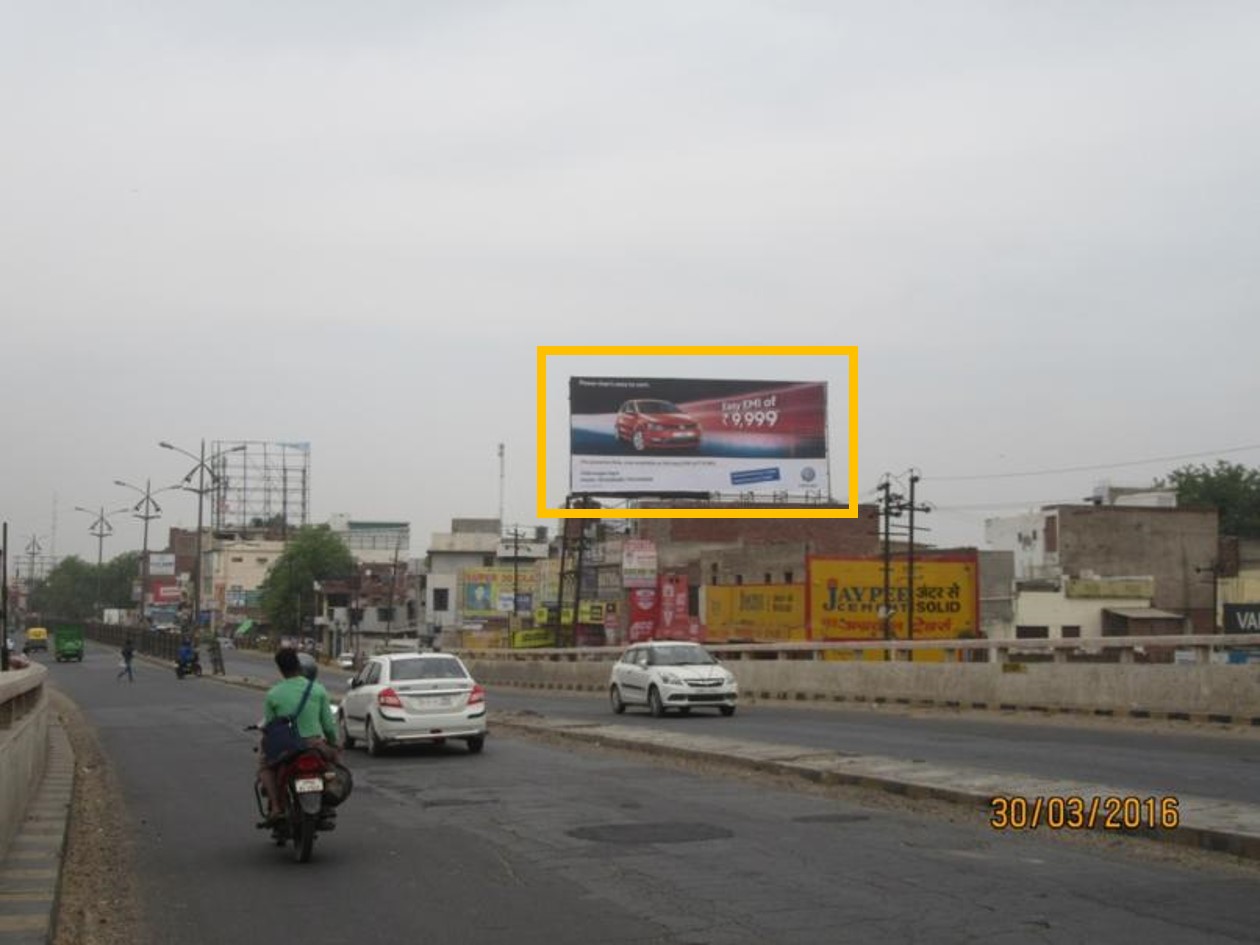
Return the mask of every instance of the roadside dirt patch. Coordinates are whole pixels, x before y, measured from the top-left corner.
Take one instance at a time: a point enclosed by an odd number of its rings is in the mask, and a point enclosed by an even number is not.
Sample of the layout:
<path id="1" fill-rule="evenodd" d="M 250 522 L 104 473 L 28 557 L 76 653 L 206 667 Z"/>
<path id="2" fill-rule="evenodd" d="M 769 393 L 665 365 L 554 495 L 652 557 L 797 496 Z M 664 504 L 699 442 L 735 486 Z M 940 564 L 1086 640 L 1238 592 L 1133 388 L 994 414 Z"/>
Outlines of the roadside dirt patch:
<path id="1" fill-rule="evenodd" d="M 50 689 L 51 704 L 67 734 L 75 757 L 75 781 L 61 881 L 54 945 L 145 945 L 149 940 L 142 922 L 134 868 L 134 853 L 120 790 L 109 762 L 101 749 L 93 729 L 75 704 L 63 694 Z"/>

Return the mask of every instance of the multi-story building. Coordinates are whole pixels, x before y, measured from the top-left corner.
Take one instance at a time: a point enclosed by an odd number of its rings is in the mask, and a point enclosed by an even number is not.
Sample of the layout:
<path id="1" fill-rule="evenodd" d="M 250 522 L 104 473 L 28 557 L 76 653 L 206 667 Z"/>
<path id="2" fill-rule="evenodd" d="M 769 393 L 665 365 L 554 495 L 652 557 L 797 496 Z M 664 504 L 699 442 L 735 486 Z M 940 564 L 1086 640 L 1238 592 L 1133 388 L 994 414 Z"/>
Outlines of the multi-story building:
<path id="1" fill-rule="evenodd" d="M 395 562 L 407 562 L 410 558 L 410 524 L 405 522 L 375 521 L 355 521 L 345 514 L 336 514 L 329 518 L 329 527 L 345 544 L 358 563 L 392 566 Z"/>
<path id="2" fill-rule="evenodd" d="M 1016 592 L 1016 635 L 1020 626 L 1040 628 L 1055 625 L 1052 616 L 1031 609 L 1034 600 L 1020 601 L 1020 588 L 1040 594 L 1056 586 L 1066 599 L 1096 602 L 1076 605 L 1070 623 L 1059 622 L 1059 627 L 1094 626 L 1094 619 L 1084 620 L 1078 610 L 1082 606 L 1098 610 L 1098 626 L 1105 624 L 1109 631 L 1139 634 L 1168 629 L 1184 619 L 1187 627 L 1206 632 L 1212 629 L 1218 550 L 1218 517 L 1215 509 L 1169 507 L 1165 504 L 1128 505 L 1051 505 L 1036 512 L 986 521 L 986 540 L 992 547 L 1013 552 Z M 1143 579 L 1151 593 L 1113 594 L 1105 587 L 1096 594 L 1068 593 L 1073 581 L 1086 580 Z M 1124 598 L 1130 606 L 1112 606 L 1100 601 L 1111 597 Z"/>
<path id="3" fill-rule="evenodd" d="M 209 540 L 203 535 L 203 575 L 202 610 L 210 612 L 209 619 L 213 628 L 228 624 L 239 624 L 247 620 L 257 620 L 262 618 L 260 589 L 274 563 L 284 553 L 285 543 L 277 539 L 265 537 L 263 532 L 234 532 L 222 531 L 214 534 Z"/>
<path id="4" fill-rule="evenodd" d="M 425 598 L 427 621 L 432 632 L 437 633 L 459 626 L 462 620 L 459 597 L 461 572 L 467 569 L 494 567 L 503 537 L 500 522 L 497 518 L 458 518 L 452 520 L 450 532 L 432 534 L 426 560 L 428 578 Z"/>

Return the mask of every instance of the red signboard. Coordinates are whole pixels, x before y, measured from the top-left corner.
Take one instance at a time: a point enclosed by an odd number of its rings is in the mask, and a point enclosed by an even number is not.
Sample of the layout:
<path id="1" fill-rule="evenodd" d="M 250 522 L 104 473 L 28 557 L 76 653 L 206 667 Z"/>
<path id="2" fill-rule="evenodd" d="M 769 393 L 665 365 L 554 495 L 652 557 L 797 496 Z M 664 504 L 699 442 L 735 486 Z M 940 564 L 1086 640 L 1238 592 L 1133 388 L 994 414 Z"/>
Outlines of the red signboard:
<path id="1" fill-rule="evenodd" d="M 660 639 L 676 639 L 699 640 L 699 622 L 688 615 L 688 582 L 685 573 L 663 573 L 660 578 L 659 595 L 659 617 L 655 638 Z"/>
<path id="2" fill-rule="evenodd" d="M 181 600 L 181 589 L 173 578 L 168 580 L 150 580 L 150 600 L 155 603 L 166 604 L 178 604 Z"/>
<path id="3" fill-rule="evenodd" d="M 627 589 L 629 608 L 628 641 L 634 643 L 652 639 L 656 629 L 658 613 L 658 597 L 656 588 L 652 587 Z"/>

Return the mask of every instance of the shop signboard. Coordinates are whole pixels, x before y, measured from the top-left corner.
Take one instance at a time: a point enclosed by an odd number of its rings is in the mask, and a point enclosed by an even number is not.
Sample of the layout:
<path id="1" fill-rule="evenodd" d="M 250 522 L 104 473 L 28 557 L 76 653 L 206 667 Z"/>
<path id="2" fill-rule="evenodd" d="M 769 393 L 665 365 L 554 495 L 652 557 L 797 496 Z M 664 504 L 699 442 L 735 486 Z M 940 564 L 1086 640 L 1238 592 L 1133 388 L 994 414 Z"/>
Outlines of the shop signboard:
<path id="1" fill-rule="evenodd" d="M 889 596 L 884 598 L 884 563 L 882 558 L 851 558 L 812 556 L 807 560 L 809 630 L 814 640 L 875 640 L 884 638 L 884 614 L 887 607 L 892 639 L 905 639 L 908 592 L 907 566 L 904 557 L 890 561 L 888 578 Z M 914 639 L 954 639 L 978 634 L 978 575 L 977 554 L 973 553 L 917 556 L 914 563 Z"/>

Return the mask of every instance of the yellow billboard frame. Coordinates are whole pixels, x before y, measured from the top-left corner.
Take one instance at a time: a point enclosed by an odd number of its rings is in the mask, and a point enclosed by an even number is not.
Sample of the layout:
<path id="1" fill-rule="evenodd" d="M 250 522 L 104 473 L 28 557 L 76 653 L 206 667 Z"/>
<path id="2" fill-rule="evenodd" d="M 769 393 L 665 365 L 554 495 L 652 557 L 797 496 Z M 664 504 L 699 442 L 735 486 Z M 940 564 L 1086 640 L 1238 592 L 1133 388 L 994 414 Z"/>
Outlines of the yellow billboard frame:
<path id="1" fill-rule="evenodd" d="M 537 347 L 537 518 L 573 518 L 739 518 L 762 519 L 806 518 L 837 519 L 858 517 L 858 347 L 854 345 L 809 345 L 797 346 L 775 345 L 667 345 L 661 346 L 548 345 Z M 548 357 L 579 356 L 680 356 L 839 356 L 848 358 L 848 504 L 839 508 L 767 508 L 749 509 L 727 508 L 584 509 L 548 508 L 546 494 L 546 378 Z"/>

